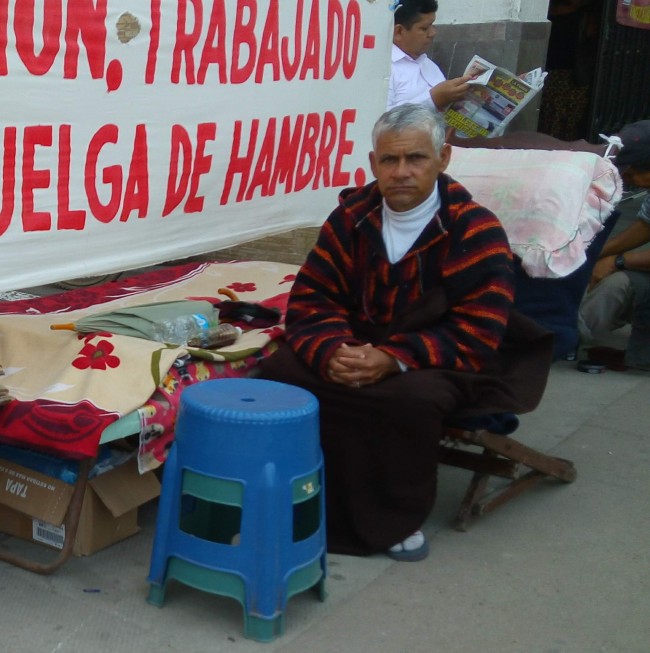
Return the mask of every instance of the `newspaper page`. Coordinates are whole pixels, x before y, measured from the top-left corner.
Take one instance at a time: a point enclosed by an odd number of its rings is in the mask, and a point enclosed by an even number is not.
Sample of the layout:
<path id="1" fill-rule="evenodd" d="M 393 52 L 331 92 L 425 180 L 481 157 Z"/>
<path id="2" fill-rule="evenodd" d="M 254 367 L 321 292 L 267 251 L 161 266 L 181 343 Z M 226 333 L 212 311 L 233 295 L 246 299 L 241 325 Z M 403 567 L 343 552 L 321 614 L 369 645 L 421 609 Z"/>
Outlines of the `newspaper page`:
<path id="1" fill-rule="evenodd" d="M 445 112 L 444 119 L 449 126 L 456 128 L 456 135 L 463 137 L 474 137 L 478 136 L 493 137 L 502 135 L 507 125 L 536 94 L 541 90 L 547 73 L 540 68 L 535 69 L 519 77 L 503 68 L 497 66 L 474 54 L 465 71 L 465 75 L 472 75 L 473 79 L 468 82 L 470 89 L 462 99 L 453 103 Z"/>

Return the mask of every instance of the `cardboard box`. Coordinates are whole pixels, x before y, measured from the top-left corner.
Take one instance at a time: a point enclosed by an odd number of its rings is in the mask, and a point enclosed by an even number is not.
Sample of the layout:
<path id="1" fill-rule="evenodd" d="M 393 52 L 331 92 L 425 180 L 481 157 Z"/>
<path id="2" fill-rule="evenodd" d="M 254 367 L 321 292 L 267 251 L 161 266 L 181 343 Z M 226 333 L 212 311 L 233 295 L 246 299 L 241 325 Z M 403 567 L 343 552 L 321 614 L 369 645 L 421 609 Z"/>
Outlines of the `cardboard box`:
<path id="1" fill-rule="evenodd" d="M 85 492 L 79 525 L 73 548 L 73 554 L 78 556 L 91 554 L 139 531 L 137 508 L 160 494 L 160 484 L 154 472 L 139 475 L 136 459 L 131 459 L 125 463 L 90 480 Z M 0 459 L 0 532 L 61 549 L 65 540 L 65 528 L 63 524 L 73 490 L 73 485 L 40 473 L 7 460 Z"/>

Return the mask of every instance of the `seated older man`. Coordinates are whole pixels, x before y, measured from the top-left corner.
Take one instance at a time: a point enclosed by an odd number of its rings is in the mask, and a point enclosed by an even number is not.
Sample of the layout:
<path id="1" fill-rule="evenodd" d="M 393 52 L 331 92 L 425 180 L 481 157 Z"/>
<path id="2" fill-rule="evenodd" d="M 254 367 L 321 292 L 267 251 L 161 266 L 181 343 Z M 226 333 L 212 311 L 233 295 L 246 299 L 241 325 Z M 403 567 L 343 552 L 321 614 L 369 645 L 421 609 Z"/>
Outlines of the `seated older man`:
<path id="1" fill-rule="evenodd" d="M 363 187 L 344 190 L 299 273 L 291 292 L 286 321 L 286 344 L 263 364 L 263 377 L 306 387 L 319 398 L 326 481 L 328 550 L 362 556 L 382 551 L 399 560 L 416 561 L 425 557 L 429 548 L 420 530 L 435 502 L 438 448 L 445 419 L 452 414 L 473 415 L 505 411 L 524 412 L 535 407 L 543 391 L 552 354 L 552 338 L 531 321 L 511 310 L 513 295 L 512 257 L 503 228 L 491 212 L 474 202 L 466 189 L 445 174 L 452 148 L 444 142 L 444 127 L 433 109 L 407 103 L 384 113 L 374 127 L 370 166 L 377 180 Z"/>

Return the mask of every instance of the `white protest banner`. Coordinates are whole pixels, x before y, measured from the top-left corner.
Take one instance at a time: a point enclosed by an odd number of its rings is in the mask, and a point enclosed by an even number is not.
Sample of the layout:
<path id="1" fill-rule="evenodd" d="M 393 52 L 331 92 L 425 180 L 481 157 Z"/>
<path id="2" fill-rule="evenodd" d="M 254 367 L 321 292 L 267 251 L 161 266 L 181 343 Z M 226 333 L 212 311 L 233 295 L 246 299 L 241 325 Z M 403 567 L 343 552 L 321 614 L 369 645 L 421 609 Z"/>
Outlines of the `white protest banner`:
<path id="1" fill-rule="evenodd" d="M 321 224 L 336 204 L 339 189 L 371 180 L 367 161 L 372 123 L 384 111 L 393 17 L 387 0 L 53 0 L 0 0 L 0 166 L 2 173 L 0 200 L 0 290 L 11 290 L 78 277 L 110 273 L 207 252 L 296 227 Z"/>

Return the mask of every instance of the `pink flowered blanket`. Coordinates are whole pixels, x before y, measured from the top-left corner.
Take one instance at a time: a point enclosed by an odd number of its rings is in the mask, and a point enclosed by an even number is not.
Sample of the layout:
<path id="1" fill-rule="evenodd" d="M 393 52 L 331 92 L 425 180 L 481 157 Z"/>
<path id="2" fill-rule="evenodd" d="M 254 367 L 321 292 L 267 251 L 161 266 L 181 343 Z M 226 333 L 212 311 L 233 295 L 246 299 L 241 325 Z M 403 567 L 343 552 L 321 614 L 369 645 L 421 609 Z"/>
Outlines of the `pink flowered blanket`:
<path id="1" fill-rule="evenodd" d="M 80 335 L 72 331 L 50 331 L 50 324 L 74 321 L 86 315 L 138 304 L 189 298 L 214 298 L 215 303 L 228 299 L 218 291 L 224 288 L 237 294 L 240 300 L 278 308 L 283 312 L 298 266 L 262 261 L 192 264 L 162 269 L 122 281 L 47 297 L 0 303 L 0 359 L 4 368 L 3 383 L 15 400 L 0 409 L 0 440 L 73 458 L 95 456 L 102 431 L 119 418 L 146 405 L 149 400 L 164 397 L 173 383 L 174 363 L 191 352 L 182 346 L 173 348 L 143 339 L 104 333 Z M 247 328 L 237 342 L 206 359 L 193 361 L 194 381 L 225 375 L 247 375 L 259 359 L 273 349 L 273 341 L 282 334 L 282 325 L 260 328 Z"/>
<path id="2" fill-rule="evenodd" d="M 621 197 L 622 185 L 618 172 L 610 161 L 593 153 L 562 150 L 521 150 L 454 147 L 448 173 L 467 188 L 478 202 L 493 211 L 503 224 L 513 252 L 521 258 L 524 270 L 533 278 L 563 278 L 579 268 L 586 260 L 586 250 L 594 238 L 601 230 Z"/>

